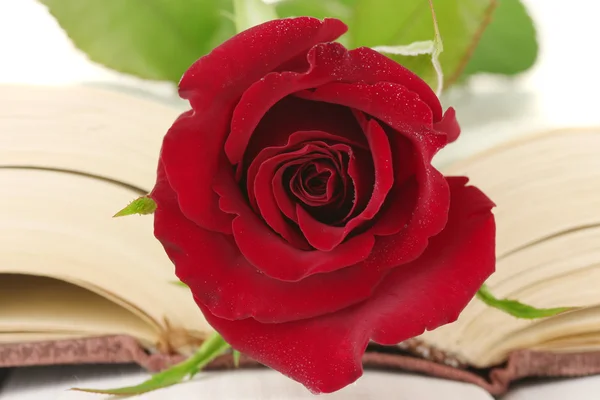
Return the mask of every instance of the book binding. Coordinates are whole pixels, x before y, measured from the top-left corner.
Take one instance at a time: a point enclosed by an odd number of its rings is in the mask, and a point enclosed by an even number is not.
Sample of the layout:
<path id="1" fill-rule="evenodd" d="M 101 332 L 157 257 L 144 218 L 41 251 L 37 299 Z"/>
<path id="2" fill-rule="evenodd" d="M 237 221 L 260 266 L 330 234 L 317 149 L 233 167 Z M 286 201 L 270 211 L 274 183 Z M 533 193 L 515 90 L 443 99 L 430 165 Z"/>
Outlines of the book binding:
<path id="1" fill-rule="evenodd" d="M 513 381 L 528 377 L 573 377 L 600 374 L 600 352 L 570 353 L 555 353 L 521 350 L 512 352 L 505 364 L 485 370 L 478 370 L 467 368 L 458 368 L 438 362 L 406 354 L 398 354 L 385 352 L 378 347 L 368 349 L 363 358 L 364 368 L 397 371 L 405 371 L 474 384 L 483 388 L 493 395 L 500 395 L 506 392 Z M 118 335 L 76 339 L 22 343 L 0 344 L 0 367 L 11 367 L 68 364 L 118 364 L 135 363 L 152 372 L 157 372 L 183 360 L 182 355 L 150 354 L 140 346 L 133 337 Z M 207 366 L 206 370 L 222 370 L 234 368 L 232 356 L 227 354 L 217 358 Z M 240 362 L 240 368 L 263 367 L 259 363 L 242 355 Z"/>

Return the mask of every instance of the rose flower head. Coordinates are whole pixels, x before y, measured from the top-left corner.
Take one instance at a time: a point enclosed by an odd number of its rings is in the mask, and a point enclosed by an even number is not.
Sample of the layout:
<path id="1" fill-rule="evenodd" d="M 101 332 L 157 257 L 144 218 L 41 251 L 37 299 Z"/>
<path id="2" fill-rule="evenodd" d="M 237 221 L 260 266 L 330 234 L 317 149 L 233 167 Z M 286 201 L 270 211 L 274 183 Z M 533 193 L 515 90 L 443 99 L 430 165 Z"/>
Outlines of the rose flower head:
<path id="1" fill-rule="evenodd" d="M 488 276 L 495 270 L 495 226 L 491 201 L 463 177 L 446 177 L 431 165 L 432 156 L 460 134 L 453 108 L 444 112 L 436 95 L 423 80 L 396 62 L 369 48 L 347 49 L 334 41 L 348 29 L 340 20 L 302 17 L 269 21 L 234 36 L 194 63 L 180 80 L 179 95 L 190 102 L 191 110 L 180 115 L 166 134 L 160 156 L 157 183 L 150 196 L 156 201 L 155 234 L 175 265 L 177 276 L 188 286 L 206 319 L 234 349 L 300 382 L 313 392 L 333 392 L 358 379 L 362 373 L 362 357 L 369 341 L 390 346 L 455 320 Z"/>

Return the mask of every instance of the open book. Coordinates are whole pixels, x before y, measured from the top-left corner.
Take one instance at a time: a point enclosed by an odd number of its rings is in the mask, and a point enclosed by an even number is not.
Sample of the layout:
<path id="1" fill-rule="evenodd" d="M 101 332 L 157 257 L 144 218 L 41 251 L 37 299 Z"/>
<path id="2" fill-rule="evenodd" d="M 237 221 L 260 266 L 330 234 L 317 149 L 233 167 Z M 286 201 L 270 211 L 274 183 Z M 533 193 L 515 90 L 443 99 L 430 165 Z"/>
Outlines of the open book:
<path id="1" fill-rule="evenodd" d="M 160 369 L 188 355 L 211 331 L 186 289 L 176 285 L 172 265 L 152 235 L 152 217 L 110 218 L 118 209 L 152 188 L 161 138 L 182 109 L 131 94 L 89 87 L 51 88 L 7 86 L 0 89 L 0 207 L 0 367 L 56 363 L 137 362 L 152 370 Z M 600 373 L 600 187 L 600 128 L 550 132 L 501 146 L 447 168 L 446 174 L 466 175 L 497 203 L 498 245 L 498 270 L 487 282 L 496 296 L 514 298 L 539 307 L 578 306 L 582 309 L 542 320 L 519 320 L 487 307 L 474 298 L 458 321 L 393 348 L 374 346 L 365 356 L 364 365 L 417 371 L 477 383 L 493 393 L 503 392 L 511 380 L 530 375 L 558 376 Z M 214 365 L 232 365 L 224 357 Z M 246 358 L 245 365 L 256 365 Z"/>
<path id="2" fill-rule="evenodd" d="M 3 194 L 0 198 L 0 342 L 5 343 L 121 334 L 133 337 L 145 348 L 162 353 L 188 353 L 201 342 L 210 329 L 187 290 L 172 284 L 177 281 L 170 261 L 154 238 L 151 217 L 110 218 L 118 209 L 152 188 L 156 162 L 163 135 L 180 110 L 157 102 L 104 90 L 80 87 L 66 89 L 7 86 L 0 89 L 0 180 Z"/>

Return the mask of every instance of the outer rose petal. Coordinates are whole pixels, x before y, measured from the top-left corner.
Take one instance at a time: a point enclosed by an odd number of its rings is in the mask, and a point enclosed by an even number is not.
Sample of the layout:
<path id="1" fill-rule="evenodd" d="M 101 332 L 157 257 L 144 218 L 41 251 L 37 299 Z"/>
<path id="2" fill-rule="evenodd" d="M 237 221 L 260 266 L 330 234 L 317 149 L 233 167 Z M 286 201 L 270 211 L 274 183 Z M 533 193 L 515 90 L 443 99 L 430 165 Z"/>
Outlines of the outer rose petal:
<path id="1" fill-rule="evenodd" d="M 359 378 L 362 373 L 361 359 L 370 338 L 379 344 L 395 344 L 447 323 L 454 321 L 488 276 L 494 271 L 495 257 L 495 223 L 490 209 L 494 204 L 475 187 L 465 187 L 467 178 L 449 178 L 452 198 L 447 228 L 432 240 L 422 257 L 410 264 L 396 268 L 391 272 L 368 300 L 344 310 L 314 318 L 281 324 L 263 324 L 251 319 L 231 321 L 215 317 L 199 302 L 208 321 L 234 348 L 298 381 L 314 392 L 332 392 L 338 390 Z"/>
<path id="2" fill-rule="evenodd" d="M 286 96 L 303 89 L 316 88 L 319 92 L 321 85 L 336 82 L 358 82 L 369 85 L 377 84 L 385 89 L 385 85 L 401 86 L 403 90 L 393 89 L 397 96 L 395 105 L 396 113 L 415 113 L 420 122 L 423 118 L 429 125 L 442 119 L 442 110 L 438 99 L 429 86 L 417 76 L 395 62 L 368 48 L 361 48 L 349 51 L 337 43 L 322 43 L 312 48 L 308 53 L 307 57 L 310 67 L 305 73 L 284 71 L 270 74 L 251 86 L 244 93 L 234 112 L 231 124 L 231 132 L 225 144 L 225 150 L 231 163 L 236 164 L 241 162 L 252 135 L 260 120 L 274 104 Z M 397 107 L 408 98 L 415 110 L 405 105 Z M 405 118 L 400 120 L 405 123 L 411 122 Z M 319 100 L 315 97 L 306 96 L 308 98 Z"/>
<path id="3" fill-rule="evenodd" d="M 197 61 L 186 71 L 179 84 L 179 93 L 182 98 L 189 99 L 194 109 L 201 110 L 207 107 L 217 109 L 223 106 L 222 101 L 228 106 L 230 101 L 235 100 L 252 84 L 287 61 L 304 53 L 318 43 L 333 41 L 347 31 L 346 25 L 339 20 L 326 18 L 322 21 L 314 18 L 300 17 L 270 21 L 251 28 L 231 38 Z"/>
<path id="4" fill-rule="evenodd" d="M 233 109 L 239 97 L 253 83 L 285 62 L 306 52 L 317 43 L 334 40 L 348 30 L 341 21 L 333 19 L 320 20 L 306 17 L 276 20 L 252 28 L 228 40 L 194 63 L 183 76 L 179 86 L 180 97 L 188 99 L 196 113 L 188 112 L 181 117 L 166 134 L 161 154 L 172 187 L 177 192 L 181 208 L 185 215 L 196 223 L 210 230 L 227 233 L 231 232 L 231 216 L 223 213 L 218 207 L 218 198 L 212 188 L 212 181 L 221 159 L 224 143 L 228 133 Z"/>
<path id="5" fill-rule="evenodd" d="M 422 101 L 428 105 L 432 112 L 434 122 L 439 121 L 442 117 L 442 108 L 438 98 L 433 90 L 418 76 L 403 66 L 380 53 L 368 47 L 363 47 L 349 51 L 356 65 L 364 66 L 360 72 L 361 79 L 356 80 L 359 82 L 371 84 L 381 82 L 387 82 L 399 84 L 403 86 L 410 91 L 416 93 Z"/>
<path id="6" fill-rule="evenodd" d="M 425 151 L 424 155 L 431 160 L 437 151 L 447 144 L 446 135 L 436 132 L 432 128 L 432 111 L 416 93 L 411 92 L 401 85 L 387 82 L 380 82 L 372 84 L 357 83 L 353 84 L 345 83 L 331 83 L 322 86 L 313 91 L 304 91 L 298 94 L 303 98 L 318 101 L 322 101 L 346 106 L 363 112 L 382 121 L 413 141 L 417 140 L 423 142 L 427 146 L 421 146 L 421 150 Z"/>
<path id="7" fill-rule="evenodd" d="M 305 73 L 291 72 L 287 71 L 268 74 L 248 88 L 244 93 L 234 111 L 231 122 L 231 131 L 225 143 L 225 151 L 231 163 L 236 164 L 241 162 L 253 134 L 260 121 L 264 117 L 268 110 L 285 97 L 295 92 L 320 86 L 326 83 L 336 81 L 339 75 L 339 71 L 344 69 L 348 63 L 348 52 L 343 46 L 337 43 L 322 43 L 311 48 L 307 56 L 310 67 Z"/>
<path id="8" fill-rule="evenodd" d="M 203 227 L 219 232 L 231 233 L 231 216 L 221 211 L 218 206 L 218 197 L 212 188 L 215 173 L 219 164 L 219 154 L 222 154 L 222 139 L 215 132 L 224 131 L 228 125 L 229 117 L 228 113 L 215 113 L 209 117 L 205 114 L 198 114 L 191 110 L 179 117 L 168 131 L 163 141 L 160 157 L 173 188 L 178 194 L 179 206 L 186 217 Z"/>
<path id="9" fill-rule="evenodd" d="M 185 217 L 178 208 L 176 194 L 170 186 L 163 168 L 159 164 L 157 183 L 151 194 L 158 206 L 154 216 L 155 235 L 175 265 L 177 276 L 190 287 L 197 300 L 214 315 L 231 320 L 251 317 L 258 321 L 269 323 L 277 323 L 312 317 L 336 311 L 368 298 L 385 273 L 376 269 L 364 270 L 359 267 L 351 267 L 329 273 L 306 278 L 298 282 L 286 282 L 270 278 L 250 264 L 240 252 L 231 235 L 219 234 L 199 227 Z M 287 259 L 278 260 L 282 268 L 287 266 Z M 268 230 L 263 224 L 258 224 Z"/>
<path id="10" fill-rule="evenodd" d="M 455 110 L 450 106 L 444 114 L 442 120 L 434 124 L 434 130 L 439 131 L 446 133 L 448 138 L 448 143 L 455 141 L 458 137 L 460 133 L 460 127 L 456 119 Z"/>

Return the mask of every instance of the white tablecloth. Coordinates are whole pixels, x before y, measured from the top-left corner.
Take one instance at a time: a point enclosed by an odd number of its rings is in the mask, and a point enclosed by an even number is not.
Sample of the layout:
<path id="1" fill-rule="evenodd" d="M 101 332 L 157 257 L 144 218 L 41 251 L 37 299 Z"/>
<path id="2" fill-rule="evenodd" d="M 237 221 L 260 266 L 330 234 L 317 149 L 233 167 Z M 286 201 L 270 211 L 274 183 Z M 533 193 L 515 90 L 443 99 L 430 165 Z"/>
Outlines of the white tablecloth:
<path id="1" fill-rule="evenodd" d="M 488 393 L 473 385 L 421 376 L 377 371 L 367 371 L 364 376 L 352 385 L 333 394 L 315 397 L 302 386 L 273 371 L 259 370 L 209 373 L 201 375 L 194 381 L 135 397 L 140 400 L 201 400 L 313 400 L 317 399 L 332 400 L 494 400 Z M 0 393 L 0 400 L 116 400 L 109 397 L 70 391 L 71 387 L 112 388 L 138 384 L 149 376 L 133 366 L 78 367 L 68 366 L 19 369 L 9 377 Z M 600 376 L 574 379 L 539 381 L 518 384 L 498 400 L 600 400 Z"/>

